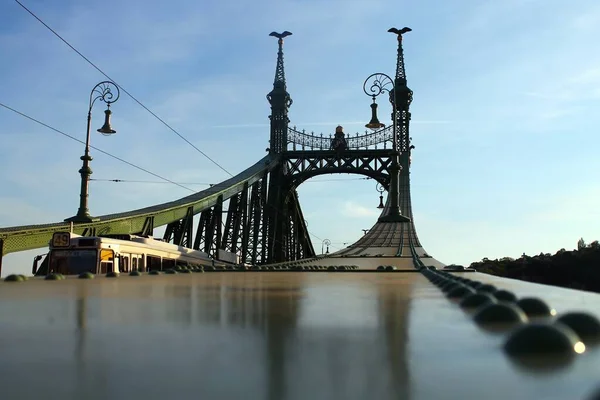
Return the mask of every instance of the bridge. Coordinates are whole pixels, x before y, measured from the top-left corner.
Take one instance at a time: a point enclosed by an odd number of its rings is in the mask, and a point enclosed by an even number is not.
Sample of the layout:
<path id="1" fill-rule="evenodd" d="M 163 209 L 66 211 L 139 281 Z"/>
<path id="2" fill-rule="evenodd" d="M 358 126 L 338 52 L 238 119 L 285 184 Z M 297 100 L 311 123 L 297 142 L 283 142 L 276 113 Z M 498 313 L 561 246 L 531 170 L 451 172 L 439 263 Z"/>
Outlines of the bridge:
<path id="1" fill-rule="evenodd" d="M 289 32 L 270 34 L 277 39 L 278 49 L 273 89 L 266 95 L 271 107 L 268 155 L 234 177 L 186 197 L 140 209 L 92 218 L 87 209 L 87 187 L 90 171 L 83 155 L 81 206 L 76 216 L 55 223 L 0 228 L 1 255 L 46 247 L 53 233 L 68 230 L 86 236 L 125 234 L 153 236 L 155 228 L 166 226 L 162 240 L 205 252 L 217 259 L 220 249 L 236 253 L 251 271 L 110 278 L 48 282 L 39 278 L 0 284 L 0 323 L 3 388 L 8 398 L 29 398 L 50 392 L 58 398 L 159 397 L 197 398 L 198 394 L 210 398 L 394 398 L 433 399 L 475 398 L 570 399 L 591 396 L 598 382 L 600 324 L 595 316 L 600 308 L 599 295 L 499 278 L 461 268 L 451 269 L 427 253 L 417 235 L 411 200 L 410 177 L 412 145 L 409 131 L 413 93 L 408 86 L 403 50 L 403 37 L 410 29 L 389 29 L 397 40 L 396 75 L 374 74 L 365 81 L 365 92 L 373 97 L 371 134 L 347 136 L 340 126 L 330 137 L 311 134 L 290 125 L 288 112 L 293 102 L 286 83 L 283 44 Z M 318 255 L 310 238 L 297 191 L 298 186 L 317 175 L 354 173 L 377 181 L 389 194 L 377 221 L 360 240 L 332 254 Z M 385 128 L 378 121 L 376 98 L 384 93 L 392 106 L 392 126 Z"/>

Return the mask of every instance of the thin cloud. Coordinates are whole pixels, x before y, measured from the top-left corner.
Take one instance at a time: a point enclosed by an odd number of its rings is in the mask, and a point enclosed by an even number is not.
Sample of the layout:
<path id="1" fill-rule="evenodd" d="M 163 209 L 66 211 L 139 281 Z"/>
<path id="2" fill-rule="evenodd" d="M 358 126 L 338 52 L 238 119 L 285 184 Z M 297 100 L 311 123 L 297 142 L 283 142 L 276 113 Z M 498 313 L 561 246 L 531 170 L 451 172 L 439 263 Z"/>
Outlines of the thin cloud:
<path id="1" fill-rule="evenodd" d="M 345 217 L 358 218 L 373 218 L 379 216 L 379 210 L 375 209 L 368 208 L 350 201 L 344 202 L 344 208 L 342 209 L 342 213 Z"/>
<path id="2" fill-rule="evenodd" d="M 343 125 L 349 126 L 358 125 L 365 126 L 365 121 L 331 121 L 329 122 L 313 122 L 292 124 L 290 125 L 298 129 L 303 126 L 321 126 L 328 125 L 335 126 L 340 125 L 345 126 Z M 244 123 L 240 124 L 218 125 L 207 127 L 207 129 L 222 129 L 243 128 L 264 127 L 268 127 L 271 125 L 268 123 Z M 450 124 L 454 121 L 444 120 L 411 120 L 411 124 Z"/>

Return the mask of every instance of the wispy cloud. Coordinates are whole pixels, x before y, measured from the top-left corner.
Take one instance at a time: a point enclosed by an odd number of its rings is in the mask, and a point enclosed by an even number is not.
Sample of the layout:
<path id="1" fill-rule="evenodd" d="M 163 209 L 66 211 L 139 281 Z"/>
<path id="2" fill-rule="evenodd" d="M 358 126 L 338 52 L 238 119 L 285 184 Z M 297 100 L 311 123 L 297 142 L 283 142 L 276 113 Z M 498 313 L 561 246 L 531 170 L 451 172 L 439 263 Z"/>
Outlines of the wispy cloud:
<path id="1" fill-rule="evenodd" d="M 346 201 L 343 208 L 341 212 L 343 216 L 353 218 L 371 218 L 379 216 L 378 210 L 372 208 L 368 208 L 359 204 L 357 204 L 351 201 Z"/>
<path id="2" fill-rule="evenodd" d="M 364 127 L 366 121 L 340 121 L 318 122 L 294 122 L 293 126 L 297 129 L 300 129 L 305 126 L 326 126 L 328 125 L 334 127 L 338 125 L 347 126 L 360 126 Z M 269 127 L 270 123 L 242 123 L 240 124 L 216 125 L 207 127 L 207 129 L 224 129 L 239 128 L 262 127 Z M 430 124 L 434 125 L 443 124 L 450 124 L 454 121 L 442 120 L 412 120 L 411 124 Z"/>

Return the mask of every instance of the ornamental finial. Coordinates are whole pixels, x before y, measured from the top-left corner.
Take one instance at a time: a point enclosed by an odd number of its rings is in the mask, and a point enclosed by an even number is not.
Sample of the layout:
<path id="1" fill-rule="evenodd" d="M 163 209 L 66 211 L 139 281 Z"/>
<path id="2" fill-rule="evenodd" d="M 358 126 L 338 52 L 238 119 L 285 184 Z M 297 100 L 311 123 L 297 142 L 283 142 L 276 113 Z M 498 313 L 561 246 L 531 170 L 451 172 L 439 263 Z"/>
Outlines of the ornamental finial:
<path id="1" fill-rule="evenodd" d="M 280 85 L 285 88 L 285 78 L 283 58 L 283 49 L 282 51 L 283 43 L 283 38 L 284 38 L 293 34 L 288 31 L 281 32 L 283 33 L 272 32 L 268 35 L 278 38 L 278 45 L 279 45 L 277 61 L 275 77 L 274 81 L 274 85 Z"/>
<path id="2" fill-rule="evenodd" d="M 402 43 L 402 35 L 413 30 L 409 27 L 405 27 L 399 30 L 396 28 L 391 28 L 387 31 L 391 33 L 397 34 L 398 40 L 397 60 L 397 64 L 395 80 L 395 85 L 406 85 L 406 74 L 405 70 Z"/>

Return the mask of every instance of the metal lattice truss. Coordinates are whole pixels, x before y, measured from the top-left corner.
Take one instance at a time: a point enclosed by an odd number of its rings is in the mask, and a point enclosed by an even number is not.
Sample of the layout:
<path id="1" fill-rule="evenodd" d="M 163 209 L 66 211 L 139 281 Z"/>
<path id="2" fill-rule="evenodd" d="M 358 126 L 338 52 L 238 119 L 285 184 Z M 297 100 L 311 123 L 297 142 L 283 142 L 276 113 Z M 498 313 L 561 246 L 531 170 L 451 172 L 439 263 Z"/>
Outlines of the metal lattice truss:
<path id="1" fill-rule="evenodd" d="M 151 236 L 156 227 L 167 225 L 164 236 L 165 240 L 184 246 L 202 250 L 217 258 L 219 249 L 239 254 L 243 263 L 261 264 L 273 258 L 274 251 L 282 252 L 282 256 L 290 260 L 314 256 L 314 250 L 310 241 L 295 191 L 278 195 L 288 203 L 269 200 L 267 189 L 272 180 L 272 172 L 281 170 L 280 162 L 276 156 L 266 156 L 256 164 L 234 177 L 210 188 L 178 200 L 128 212 L 100 216 L 97 222 L 76 224 L 72 227 L 74 233 L 86 236 L 114 234 L 133 234 Z M 0 241 L 1 255 L 21 251 L 46 247 L 53 233 L 70 229 L 70 223 L 61 222 L 52 224 L 21 226 L 0 228 Z M 268 233 L 265 227 L 273 220 L 280 221 L 277 239 Z"/>
<path id="2" fill-rule="evenodd" d="M 340 152 L 330 150 L 328 151 L 289 151 L 283 154 L 284 158 L 283 160 L 286 170 L 286 174 L 291 182 L 292 187 L 296 187 L 306 180 L 317 175 L 336 173 L 349 173 L 365 175 L 378 181 L 387 189 L 390 181 L 389 169 L 392 161 L 393 150 L 348 150 Z"/>
<path id="3" fill-rule="evenodd" d="M 317 135 L 313 133 L 308 134 L 304 130 L 300 131 L 295 128 L 288 128 L 287 143 L 292 145 L 293 151 L 300 150 L 329 150 L 333 139 L 332 135 L 323 137 L 323 134 Z M 368 149 L 382 143 L 384 144 L 384 149 L 388 147 L 392 148 L 393 134 L 392 125 L 378 131 L 359 136 L 357 132 L 355 136 L 346 136 L 347 146 L 350 149 Z"/>

